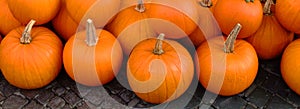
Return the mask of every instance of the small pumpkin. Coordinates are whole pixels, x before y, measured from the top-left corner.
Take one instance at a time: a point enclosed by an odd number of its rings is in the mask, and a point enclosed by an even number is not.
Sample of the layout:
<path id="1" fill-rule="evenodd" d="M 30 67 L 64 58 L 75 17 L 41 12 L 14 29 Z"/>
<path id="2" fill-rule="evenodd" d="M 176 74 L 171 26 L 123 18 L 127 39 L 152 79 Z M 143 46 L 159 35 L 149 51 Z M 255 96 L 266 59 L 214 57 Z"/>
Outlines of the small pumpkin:
<path id="1" fill-rule="evenodd" d="M 113 35 L 109 32 L 105 30 L 101 29 L 96 29 L 91 19 L 87 20 L 86 30 L 78 32 L 69 39 L 66 44 L 63 53 L 63 59 L 64 67 L 68 75 L 74 80 L 79 83 L 89 86 L 96 86 L 103 85 L 111 81 L 115 76 L 118 72 L 121 66 L 123 57 L 122 52 L 121 46 Z"/>
<path id="2" fill-rule="evenodd" d="M 146 39 L 140 42 L 135 46 L 130 55 L 127 64 L 127 76 L 129 84 L 131 88 L 136 95 L 142 99 L 147 102 L 154 103 L 161 103 L 171 101 L 177 98 L 183 94 L 187 89 L 191 83 L 193 78 L 194 72 L 194 67 L 192 58 L 188 51 L 181 45 L 178 42 L 170 40 L 164 40 L 164 34 L 160 34 L 157 39 L 153 38 Z"/>
<path id="3" fill-rule="evenodd" d="M 50 30 L 44 27 L 31 27 L 34 25 L 35 21 L 32 19 L 26 27 L 22 26 L 14 29 L 5 36 L 1 43 L 0 56 L 0 67 L 5 78 L 9 83 L 17 87 L 24 89 L 33 89 L 40 88 L 48 84 L 53 80 L 54 80 L 60 71 L 62 66 L 62 51 L 63 45 L 59 38 Z"/>
<path id="4" fill-rule="evenodd" d="M 21 24 L 25 25 L 26 24 L 32 19 L 36 19 L 36 23 L 34 24 L 39 25 L 44 24 L 48 22 L 54 18 L 58 12 L 60 8 L 60 0 L 30 0 L 26 1 L 22 0 L 7 0 L 9 8 L 16 19 L 21 22 Z"/>
<path id="5" fill-rule="evenodd" d="M 300 82 L 299 77 L 300 79 L 300 64 L 298 59 L 300 58 L 300 52 L 299 54 L 300 46 L 300 39 L 296 39 L 288 45 L 283 54 L 282 57 L 280 66 L 281 70 L 281 74 L 284 80 L 290 88 L 298 94 L 300 95 L 300 91 L 299 86 L 300 88 Z"/>
<path id="6" fill-rule="evenodd" d="M 250 86 L 253 82 L 256 76 L 258 69 L 258 59 L 255 50 L 252 45 L 245 41 L 241 39 L 236 39 L 238 32 L 240 31 L 241 25 L 237 24 L 231 33 L 227 38 L 227 39 L 224 45 L 223 35 L 206 41 L 199 46 L 195 55 L 195 60 L 197 71 L 199 78 L 199 80 L 203 87 L 212 92 L 224 96 L 229 96 L 237 94 L 243 91 Z M 220 41 L 220 37 L 223 39 Z"/>
<path id="7" fill-rule="evenodd" d="M 51 21 L 53 27 L 60 36 L 66 41 L 73 35 L 75 34 L 79 25 L 79 24 L 74 21 L 68 12 L 65 6 L 66 4 L 65 5 L 65 0 L 62 0 L 61 7 L 60 11 L 59 12 L 56 17 L 52 20 L 52 23 Z"/>
<path id="8" fill-rule="evenodd" d="M 227 35 L 230 33 L 232 28 L 238 23 L 239 23 L 244 26 L 243 27 L 240 32 L 238 36 L 238 38 L 244 38 L 248 37 L 257 31 L 262 22 L 263 14 L 262 6 L 260 0 L 218 0 L 218 1 L 215 7 L 214 14 L 215 17 L 218 22 L 221 29 L 223 33 Z"/>
<path id="9" fill-rule="evenodd" d="M 272 59 L 280 56 L 288 44 L 292 41 L 294 37 L 294 33 L 292 32 L 287 31 L 284 27 L 282 27 L 273 14 L 277 13 L 271 11 L 271 6 L 273 5 L 272 0 L 267 0 L 267 1 L 264 6 L 264 14 L 262 23 L 260 27 L 254 34 L 247 38 L 247 41 L 252 44 L 256 51 L 259 58 L 266 60 L 268 59 Z"/>
<path id="10" fill-rule="evenodd" d="M 119 13 L 120 4 L 120 0 L 66 0 L 66 8 L 68 11 L 71 17 L 76 22 L 81 25 L 85 25 L 85 21 L 88 19 L 93 19 L 93 22 L 95 22 L 95 26 L 98 28 L 99 27 L 103 27 L 110 22 L 117 13 L 118 11 Z M 79 22 L 83 21 L 82 24 Z"/>
<path id="11" fill-rule="evenodd" d="M 7 1 L 8 0 L 0 0 L 0 6 L 1 4 L 0 11 L 0 21 L 2 22 L 0 26 L 0 33 L 4 35 L 5 35 L 13 29 L 22 25 L 20 23 L 17 19 L 15 19 L 8 6 Z"/>
<path id="12" fill-rule="evenodd" d="M 275 11 L 276 11 L 275 15 L 278 20 L 282 26 L 286 28 L 288 30 L 299 34 L 300 32 L 300 18 L 299 20 L 300 12 L 300 1 L 298 0 L 276 0 L 276 4 Z"/>

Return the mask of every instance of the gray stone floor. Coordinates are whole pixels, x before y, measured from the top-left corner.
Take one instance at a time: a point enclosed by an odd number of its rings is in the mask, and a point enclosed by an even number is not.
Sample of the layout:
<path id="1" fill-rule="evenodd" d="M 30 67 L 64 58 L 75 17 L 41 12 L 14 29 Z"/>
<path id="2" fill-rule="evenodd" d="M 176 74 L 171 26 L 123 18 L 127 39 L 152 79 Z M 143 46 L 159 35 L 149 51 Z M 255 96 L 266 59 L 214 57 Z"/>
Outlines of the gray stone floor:
<path id="1" fill-rule="evenodd" d="M 130 107 L 141 108 L 148 108 L 156 105 L 145 102 L 140 99 L 131 91 L 123 87 L 116 79 L 102 87 L 88 87 L 77 84 L 68 77 L 66 73 L 63 70 L 58 77 L 49 85 L 40 89 L 32 90 L 27 90 L 19 89 L 11 85 L 4 79 L 3 75 L 0 75 L 0 109 L 10 108 L 15 109 L 19 108 L 32 109 L 51 108 L 55 109 L 60 108 L 66 109 L 70 108 L 83 109 L 92 108 L 115 109 L 132 108 Z M 300 108 L 300 96 L 295 94 L 292 90 L 289 89 L 280 76 L 279 65 L 279 59 L 275 60 L 267 61 L 260 61 L 260 66 L 258 74 L 254 83 L 245 91 L 235 96 L 225 97 L 219 96 L 214 100 L 207 100 L 211 102 L 203 102 L 204 88 L 199 84 L 197 85 L 196 91 L 188 91 L 182 96 L 183 98 L 187 96 L 192 97 L 188 104 L 184 106 L 186 109 L 195 108 L 222 109 L 253 109 L 257 108 L 278 109 L 295 109 Z M 169 103 L 164 106 L 171 109 L 175 108 L 177 107 L 168 107 Z M 119 76 L 124 76 L 124 72 L 120 72 Z M 215 96 L 214 94 L 208 93 L 208 95 Z"/>

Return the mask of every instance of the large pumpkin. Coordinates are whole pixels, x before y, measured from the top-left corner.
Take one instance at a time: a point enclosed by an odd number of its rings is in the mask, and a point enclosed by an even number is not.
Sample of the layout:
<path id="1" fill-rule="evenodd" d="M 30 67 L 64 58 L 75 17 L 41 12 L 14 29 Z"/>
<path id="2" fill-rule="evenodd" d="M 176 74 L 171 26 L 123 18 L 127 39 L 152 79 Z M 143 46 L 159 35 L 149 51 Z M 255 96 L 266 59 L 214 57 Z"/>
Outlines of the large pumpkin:
<path id="1" fill-rule="evenodd" d="M 229 96 L 237 94 L 243 91 L 251 85 L 255 78 L 258 70 L 258 59 L 255 50 L 252 45 L 245 41 L 240 39 L 234 40 L 237 36 L 240 27 L 236 26 L 232 33 L 228 37 L 224 45 L 224 41 L 218 39 L 223 36 L 218 37 L 208 40 L 200 45 L 197 49 L 197 52 L 195 56 L 195 60 L 198 65 L 196 66 L 199 79 L 200 83 L 208 90 L 214 93 L 224 96 Z"/>
<path id="2" fill-rule="evenodd" d="M 120 0 L 66 0 L 66 8 L 70 14 L 71 18 L 73 18 L 73 20 L 81 25 L 85 25 L 85 21 L 88 19 L 93 19 L 93 22 L 95 22 L 95 26 L 98 27 L 103 27 L 112 20 L 113 17 L 119 12 L 120 4 Z M 83 21 L 82 24 L 79 22 Z"/>
<path id="3" fill-rule="evenodd" d="M 281 73 L 284 80 L 290 88 L 298 94 L 300 95 L 300 79 L 299 81 L 300 75 L 300 64 L 298 59 L 300 58 L 300 52 L 299 54 L 300 48 L 300 39 L 296 39 L 296 40 L 289 44 L 285 50 L 282 56 L 281 63 Z"/>
<path id="4" fill-rule="evenodd" d="M 263 14 L 262 6 L 260 0 L 218 0 L 218 1 L 215 7 L 214 14 L 215 17 L 218 22 L 221 29 L 224 34 L 228 35 L 234 26 L 238 23 L 239 23 L 244 26 L 243 27 L 240 32 L 238 36 L 238 38 L 244 38 L 248 37 L 257 31 L 262 22 Z"/>
<path id="5" fill-rule="evenodd" d="M 122 63 L 123 56 L 122 54 L 122 50 L 118 42 L 114 36 L 109 32 L 105 30 L 100 29 L 96 29 L 89 18 L 87 22 L 87 30 L 78 32 L 69 39 L 66 44 L 63 53 L 63 62 L 67 73 L 71 78 L 79 83 L 90 86 L 96 86 L 105 84 L 111 81 L 115 76 L 118 72 Z"/>
<path id="6" fill-rule="evenodd" d="M 11 84 L 17 87 L 25 89 L 31 89 L 40 88 L 50 83 L 57 76 L 61 69 L 62 63 L 62 51 L 63 45 L 59 38 L 52 32 L 48 29 L 44 27 L 32 27 L 35 21 L 33 19 L 25 28 L 24 26 L 14 29 L 5 36 L 1 43 L 0 56 L 0 61 L 1 59 L 0 65 L 2 72 L 6 80 Z"/>
<path id="7" fill-rule="evenodd" d="M 66 41 L 73 35 L 76 33 L 78 27 L 78 23 L 75 22 L 70 15 L 67 10 L 65 5 L 65 0 L 62 0 L 61 3 L 61 8 L 59 12 L 56 17 L 51 21 L 53 22 L 51 22 L 54 28 L 59 35 Z"/>
<path id="8" fill-rule="evenodd" d="M 31 19 L 35 19 L 36 21 L 36 25 L 39 25 L 44 24 L 48 22 L 54 18 L 58 12 L 60 8 L 60 0 L 29 0 L 23 1 L 25 0 L 7 0 L 9 7 L 15 18 L 19 21 L 24 25 L 28 23 Z"/>
<path id="9" fill-rule="evenodd" d="M 0 26 L 0 33 L 4 35 L 5 35 L 13 29 L 21 25 L 19 21 L 15 19 L 8 6 L 7 1 L 8 0 L 0 0 L 0 6 L 1 4 L 0 11 L 0 21 L 2 22 Z"/>
<path id="10" fill-rule="evenodd" d="M 276 0 L 276 5 L 275 9 L 276 11 L 275 15 L 278 20 L 282 26 L 289 30 L 290 31 L 297 33 L 300 33 L 300 18 L 299 20 L 300 12 L 300 1 L 298 0 Z"/>
<path id="11" fill-rule="evenodd" d="M 139 97 L 145 101 L 152 103 L 160 103 L 167 102 L 173 100 L 177 98 L 185 92 L 189 86 L 192 80 L 194 73 L 194 67 L 192 58 L 187 50 L 181 45 L 175 41 L 169 40 L 163 40 L 164 36 L 163 34 L 160 34 L 158 38 L 150 38 L 142 41 L 137 44 L 132 51 L 128 60 L 127 65 L 127 76 L 129 84 L 131 88 L 136 94 Z"/>
<path id="12" fill-rule="evenodd" d="M 294 37 L 294 33 L 292 32 L 287 31 L 284 27 L 281 26 L 274 15 L 276 12 L 272 12 L 271 9 L 272 4 L 272 0 L 267 0 L 266 4 L 265 2 L 264 14 L 262 23 L 260 27 L 254 34 L 247 38 L 247 41 L 251 43 L 255 49 L 259 58 L 264 59 L 272 59 L 280 56 L 284 50 L 287 45 L 292 41 Z"/>

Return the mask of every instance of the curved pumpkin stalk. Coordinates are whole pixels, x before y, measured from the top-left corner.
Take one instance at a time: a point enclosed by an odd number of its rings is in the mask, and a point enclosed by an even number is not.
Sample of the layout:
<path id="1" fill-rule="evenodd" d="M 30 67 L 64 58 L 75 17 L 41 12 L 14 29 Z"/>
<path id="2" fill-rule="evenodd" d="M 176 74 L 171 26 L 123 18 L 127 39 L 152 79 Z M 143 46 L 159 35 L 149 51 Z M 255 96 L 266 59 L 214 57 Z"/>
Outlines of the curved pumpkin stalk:
<path id="1" fill-rule="evenodd" d="M 92 20 L 90 19 L 88 19 L 87 22 L 87 27 L 86 25 L 87 30 L 86 35 L 86 40 L 85 40 L 87 45 L 90 46 L 95 46 L 97 44 L 98 40 L 98 38 L 96 34 L 96 27 L 94 25 Z"/>
<path id="2" fill-rule="evenodd" d="M 141 13 L 145 11 L 144 1 L 142 0 L 138 0 L 138 4 L 136 6 L 135 10 L 136 10 Z"/>
<path id="3" fill-rule="evenodd" d="M 234 49 L 234 43 L 237 37 L 240 30 L 241 30 L 242 26 L 239 22 L 237 25 L 236 23 L 236 25 L 228 36 L 225 42 L 224 47 L 224 52 L 227 53 L 233 53 Z"/>
<path id="4" fill-rule="evenodd" d="M 164 39 L 165 34 L 162 33 L 158 35 L 160 36 L 157 37 L 157 39 L 154 50 L 153 51 L 154 54 L 159 55 L 163 54 L 164 52 L 162 48 L 162 43 L 164 42 L 162 42 Z"/>
<path id="5" fill-rule="evenodd" d="M 266 0 L 266 1 L 263 8 L 263 13 L 268 15 L 272 14 L 271 10 L 271 6 L 274 4 L 273 0 Z"/>
<path id="6" fill-rule="evenodd" d="M 31 36 L 31 32 L 32 28 L 36 21 L 32 19 L 26 26 L 24 30 L 20 39 L 20 43 L 23 44 L 30 44 L 31 40 L 32 40 Z"/>

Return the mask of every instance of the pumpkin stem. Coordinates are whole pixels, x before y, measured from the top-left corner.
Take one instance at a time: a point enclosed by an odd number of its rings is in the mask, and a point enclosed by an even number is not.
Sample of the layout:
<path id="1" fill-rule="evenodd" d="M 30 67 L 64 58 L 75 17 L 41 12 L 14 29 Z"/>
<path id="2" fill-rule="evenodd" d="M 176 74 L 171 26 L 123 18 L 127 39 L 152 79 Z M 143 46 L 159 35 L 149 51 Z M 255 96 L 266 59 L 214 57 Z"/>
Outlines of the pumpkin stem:
<path id="1" fill-rule="evenodd" d="M 32 40 L 31 36 L 31 32 L 32 28 L 36 21 L 34 20 L 30 20 L 30 21 L 26 26 L 24 30 L 20 39 L 20 43 L 23 44 L 30 44 L 31 40 Z"/>
<path id="2" fill-rule="evenodd" d="M 87 25 L 86 28 L 87 28 L 86 32 L 87 30 L 86 35 L 86 40 L 85 40 L 87 45 L 90 46 L 95 46 L 97 44 L 98 40 L 98 38 L 96 34 L 96 29 L 94 25 L 92 20 L 91 19 L 87 19 Z"/>
<path id="3" fill-rule="evenodd" d="M 162 46 L 163 42 L 162 42 L 164 39 L 165 34 L 162 33 L 158 35 L 160 36 L 157 37 L 157 39 L 154 50 L 153 51 L 154 54 L 159 55 L 163 54 L 164 52 L 162 48 Z"/>
<path id="4" fill-rule="evenodd" d="M 138 0 L 138 4 L 136 6 L 135 10 L 141 13 L 145 11 L 144 1 L 142 0 Z"/>
<path id="5" fill-rule="evenodd" d="M 271 14 L 271 7 L 274 3 L 273 0 L 266 0 L 265 4 L 264 5 L 263 11 L 265 11 L 262 13 L 269 15 Z"/>
<path id="6" fill-rule="evenodd" d="M 234 49 L 234 44 L 239 32 L 240 32 L 240 31 L 242 27 L 243 26 L 239 23 L 237 24 L 236 25 L 230 33 L 227 38 L 224 45 L 224 52 L 227 53 L 233 53 Z"/>
<path id="7" fill-rule="evenodd" d="M 254 3 L 254 0 L 244 0 L 248 3 L 250 2 Z"/>
<path id="8" fill-rule="evenodd" d="M 200 0 L 199 3 L 202 7 L 204 7 L 211 8 L 209 7 L 213 6 L 212 0 Z"/>

